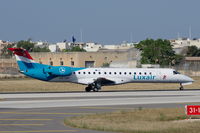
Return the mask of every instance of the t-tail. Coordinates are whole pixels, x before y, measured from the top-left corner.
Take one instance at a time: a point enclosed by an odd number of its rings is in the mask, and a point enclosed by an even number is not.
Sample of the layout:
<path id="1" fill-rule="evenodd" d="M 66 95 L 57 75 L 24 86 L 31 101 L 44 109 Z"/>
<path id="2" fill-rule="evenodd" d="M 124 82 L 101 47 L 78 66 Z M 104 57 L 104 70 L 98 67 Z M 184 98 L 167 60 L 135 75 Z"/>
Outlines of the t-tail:
<path id="1" fill-rule="evenodd" d="M 21 73 L 22 73 L 27 76 L 38 79 L 46 81 L 48 81 L 59 76 L 67 76 L 71 75 L 73 70 L 72 69 L 71 67 L 63 66 L 54 66 L 42 64 L 35 62 L 28 52 L 27 50 L 20 48 L 7 48 L 11 51 L 12 51 L 15 56 Z"/>
<path id="2" fill-rule="evenodd" d="M 21 73 L 27 76 L 38 79 L 43 80 L 48 80 L 48 79 L 50 76 L 46 73 L 44 71 L 47 66 L 47 65 L 40 64 L 34 61 L 30 54 L 29 54 L 27 50 L 20 48 L 7 48 L 11 51 L 12 51 L 16 58 L 17 64 L 18 64 L 20 73 Z"/>
<path id="3" fill-rule="evenodd" d="M 20 71 L 20 72 L 24 73 L 24 72 L 29 70 L 27 69 L 32 69 L 37 68 L 37 65 L 34 63 L 36 63 L 30 55 L 27 50 L 20 48 L 8 48 L 11 52 L 12 50 L 14 55 L 15 55 Z"/>

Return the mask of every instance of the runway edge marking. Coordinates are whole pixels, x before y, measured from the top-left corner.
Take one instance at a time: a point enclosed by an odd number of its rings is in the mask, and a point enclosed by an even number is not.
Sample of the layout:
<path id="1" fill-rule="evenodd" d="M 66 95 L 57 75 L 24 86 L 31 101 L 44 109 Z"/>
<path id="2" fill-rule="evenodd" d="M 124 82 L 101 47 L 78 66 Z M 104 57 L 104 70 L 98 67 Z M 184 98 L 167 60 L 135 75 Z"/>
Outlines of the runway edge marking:
<path id="1" fill-rule="evenodd" d="M 39 133 L 44 132 L 48 133 L 59 132 L 77 132 L 80 130 L 33 130 L 31 131 L 0 131 L 0 133 Z"/>
<path id="2" fill-rule="evenodd" d="M 35 115 L 33 114 L 37 115 L 41 114 L 42 115 L 52 115 L 50 114 L 54 115 L 55 114 L 60 115 L 58 114 L 63 115 L 78 115 L 91 114 L 95 114 L 93 113 L 47 113 L 33 112 L 0 112 L 0 114 L 22 114 L 27 115 L 25 114 L 30 114 Z"/>
<path id="3" fill-rule="evenodd" d="M 50 121 L 54 119 L 52 119 L 0 119 L 0 121 Z"/>

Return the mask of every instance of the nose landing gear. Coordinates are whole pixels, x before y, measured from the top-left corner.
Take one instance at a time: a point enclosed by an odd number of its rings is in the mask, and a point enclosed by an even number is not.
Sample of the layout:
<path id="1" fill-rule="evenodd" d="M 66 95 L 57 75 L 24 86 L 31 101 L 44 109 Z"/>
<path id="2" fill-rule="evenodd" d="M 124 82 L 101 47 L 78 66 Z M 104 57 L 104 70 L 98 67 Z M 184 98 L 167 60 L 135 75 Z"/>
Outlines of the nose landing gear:
<path id="1" fill-rule="evenodd" d="M 182 84 L 183 83 L 180 83 L 180 87 L 179 90 L 184 90 L 184 88 Z"/>

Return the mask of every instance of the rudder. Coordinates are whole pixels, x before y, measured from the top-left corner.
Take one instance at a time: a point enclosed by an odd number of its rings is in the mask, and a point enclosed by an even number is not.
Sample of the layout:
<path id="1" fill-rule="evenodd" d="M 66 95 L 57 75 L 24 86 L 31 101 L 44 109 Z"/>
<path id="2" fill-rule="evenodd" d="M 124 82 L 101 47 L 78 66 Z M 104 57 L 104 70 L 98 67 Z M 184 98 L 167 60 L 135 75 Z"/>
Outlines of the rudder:
<path id="1" fill-rule="evenodd" d="M 27 50 L 20 48 L 7 48 L 11 51 L 12 51 L 16 58 L 20 71 L 26 71 L 28 69 L 32 69 L 36 67 L 34 64 L 35 64 L 35 62 L 28 52 Z"/>

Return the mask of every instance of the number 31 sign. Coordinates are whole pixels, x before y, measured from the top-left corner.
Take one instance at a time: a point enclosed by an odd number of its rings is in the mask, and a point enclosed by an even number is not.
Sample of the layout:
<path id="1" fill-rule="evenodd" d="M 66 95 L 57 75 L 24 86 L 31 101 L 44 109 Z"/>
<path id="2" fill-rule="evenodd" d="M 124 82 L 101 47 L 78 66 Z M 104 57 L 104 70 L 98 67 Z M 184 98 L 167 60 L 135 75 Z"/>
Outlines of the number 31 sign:
<path id="1" fill-rule="evenodd" d="M 200 115 L 200 105 L 186 105 L 185 108 L 186 114 L 189 115 Z"/>

